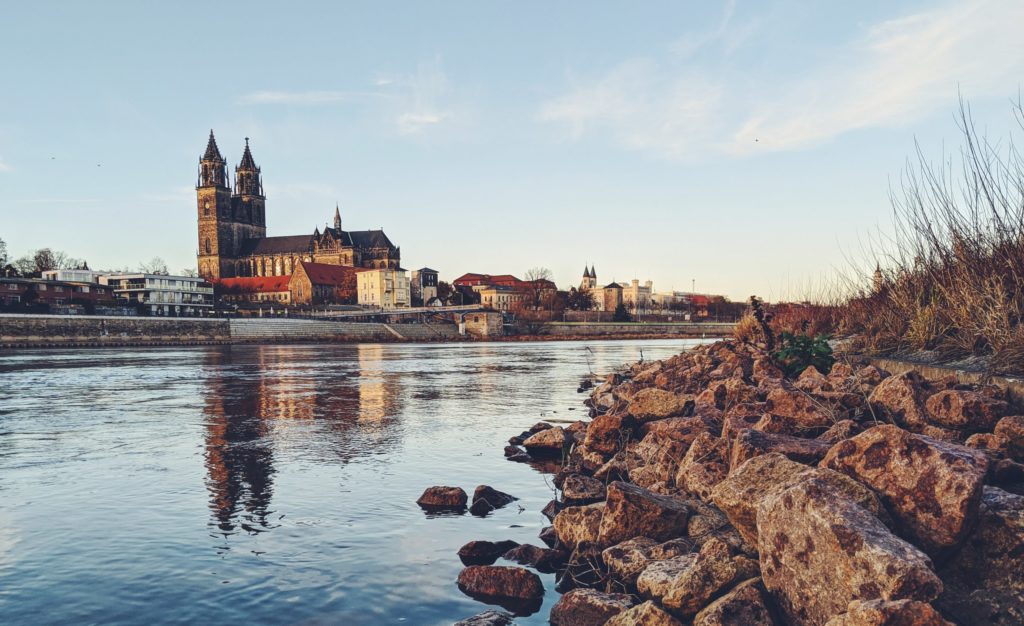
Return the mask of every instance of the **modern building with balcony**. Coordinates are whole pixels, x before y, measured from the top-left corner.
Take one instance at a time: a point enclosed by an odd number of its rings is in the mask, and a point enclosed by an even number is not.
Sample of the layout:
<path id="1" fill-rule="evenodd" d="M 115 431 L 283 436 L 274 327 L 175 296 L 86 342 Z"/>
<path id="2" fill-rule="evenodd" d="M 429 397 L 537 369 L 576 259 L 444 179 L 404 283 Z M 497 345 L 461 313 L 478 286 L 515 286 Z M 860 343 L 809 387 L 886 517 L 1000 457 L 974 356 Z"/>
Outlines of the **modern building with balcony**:
<path id="1" fill-rule="evenodd" d="M 101 275 L 99 283 L 111 286 L 118 301 L 126 304 L 144 307 L 149 315 L 158 316 L 201 316 L 208 315 L 214 307 L 214 293 L 213 286 L 202 278 L 194 277 L 136 273 Z"/>

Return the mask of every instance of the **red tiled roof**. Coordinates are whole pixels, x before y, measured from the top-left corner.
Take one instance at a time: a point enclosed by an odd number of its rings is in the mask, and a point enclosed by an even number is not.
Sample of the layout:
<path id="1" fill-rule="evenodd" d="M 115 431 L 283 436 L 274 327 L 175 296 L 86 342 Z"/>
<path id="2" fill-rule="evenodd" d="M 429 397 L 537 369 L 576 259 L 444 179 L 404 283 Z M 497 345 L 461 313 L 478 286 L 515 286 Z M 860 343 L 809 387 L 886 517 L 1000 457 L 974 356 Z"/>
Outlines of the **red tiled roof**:
<path id="1" fill-rule="evenodd" d="M 359 268 L 318 263 L 306 262 L 300 262 L 312 284 L 341 286 L 353 275 L 361 271 L 365 271 L 366 268 Z"/>
<path id="2" fill-rule="evenodd" d="M 251 293 L 255 292 L 264 293 L 271 293 L 284 292 L 289 290 L 289 286 L 290 276 L 272 276 L 270 277 L 250 277 L 228 278 L 221 279 L 215 283 L 222 291 L 241 293 Z"/>

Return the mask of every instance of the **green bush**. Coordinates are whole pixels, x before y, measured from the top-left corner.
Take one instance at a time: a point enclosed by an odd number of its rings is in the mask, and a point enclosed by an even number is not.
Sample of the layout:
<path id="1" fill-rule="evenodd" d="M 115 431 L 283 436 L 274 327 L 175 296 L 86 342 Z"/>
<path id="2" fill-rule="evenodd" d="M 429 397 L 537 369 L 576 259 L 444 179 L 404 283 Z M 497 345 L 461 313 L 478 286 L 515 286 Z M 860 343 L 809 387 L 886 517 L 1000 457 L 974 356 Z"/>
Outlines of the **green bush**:
<path id="1" fill-rule="evenodd" d="M 835 361 L 826 335 L 820 335 L 813 337 L 803 334 L 795 334 L 783 331 L 779 336 L 779 348 L 774 354 L 774 358 L 788 377 L 797 377 L 808 367 L 813 365 L 819 372 L 827 374 L 830 370 Z"/>

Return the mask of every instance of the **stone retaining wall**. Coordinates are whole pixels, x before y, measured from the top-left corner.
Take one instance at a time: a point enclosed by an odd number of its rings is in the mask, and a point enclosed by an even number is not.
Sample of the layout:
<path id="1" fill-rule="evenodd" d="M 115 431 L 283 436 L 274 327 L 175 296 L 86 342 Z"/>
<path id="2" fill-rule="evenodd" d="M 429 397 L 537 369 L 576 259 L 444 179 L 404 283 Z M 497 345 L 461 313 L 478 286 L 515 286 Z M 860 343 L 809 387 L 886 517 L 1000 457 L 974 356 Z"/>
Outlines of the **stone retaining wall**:
<path id="1" fill-rule="evenodd" d="M 0 347 L 136 345 L 180 345 L 218 343 L 230 342 L 229 321 L 222 319 L 95 316 L 26 315 L 0 314 Z"/>
<path id="2" fill-rule="evenodd" d="M 735 326 L 731 323 L 573 323 L 555 322 L 548 325 L 546 334 L 557 336 L 609 336 L 636 335 L 675 335 L 691 337 L 699 337 L 703 336 L 716 337 L 730 336 Z"/>

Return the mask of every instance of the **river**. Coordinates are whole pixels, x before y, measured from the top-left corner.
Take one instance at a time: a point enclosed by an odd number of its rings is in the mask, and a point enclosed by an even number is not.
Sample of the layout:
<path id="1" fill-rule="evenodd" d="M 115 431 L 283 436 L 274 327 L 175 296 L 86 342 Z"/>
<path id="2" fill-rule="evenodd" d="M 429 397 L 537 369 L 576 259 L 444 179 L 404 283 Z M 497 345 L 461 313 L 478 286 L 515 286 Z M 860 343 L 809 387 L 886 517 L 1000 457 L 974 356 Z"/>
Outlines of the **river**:
<path id="1" fill-rule="evenodd" d="M 590 370 L 602 374 L 630 361 L 665 358 L 697 343 L 685 340 L 526 343 L 242 346 L 148 349 L 0 352 L 0 624 L 137 623 L 363 624 L 448 624 L 490 608 L 462 594 L 454 583 L 462 566 L 455 552 L 470 539 L 508 539 L 542 546 L 537 534 L 548 522 L 539 512 L 553 495 L 550 480 L 529 465 L 505 461 L 502 450 L 508 438 L 542 419 L 571 420 L 587 416 L 575 387 Z M 488 484 L 521 499 L 487 517 L 426 515 L 414 502 L 429 485 L 458 485 L 470 493 L 477 484 Z M 538 614 L 517 618 L 517 624 L 544 624 L 556 596 L 553 574 L 543 574 L 546 596 Z"/>

